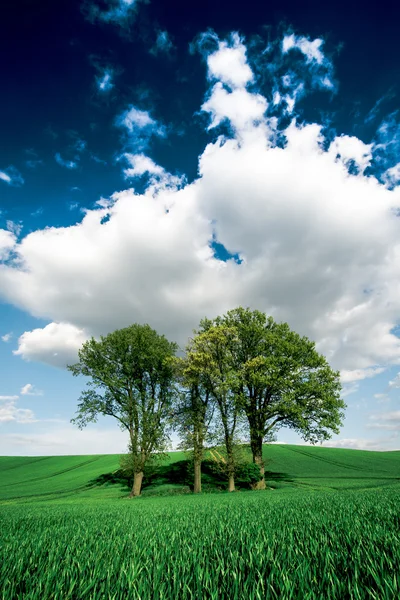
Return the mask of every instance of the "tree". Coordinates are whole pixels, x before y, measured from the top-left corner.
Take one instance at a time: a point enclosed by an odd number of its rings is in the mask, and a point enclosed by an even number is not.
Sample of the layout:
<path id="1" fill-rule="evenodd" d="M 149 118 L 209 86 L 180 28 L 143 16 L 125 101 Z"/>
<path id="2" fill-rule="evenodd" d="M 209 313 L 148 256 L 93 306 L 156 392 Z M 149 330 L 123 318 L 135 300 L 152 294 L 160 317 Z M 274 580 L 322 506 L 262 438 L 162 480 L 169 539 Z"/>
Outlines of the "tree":
<path id="1" fill-rule="evenodd" d="M 194 485 L 193 489 L 194 493 L 201 493 L 201 465 L 204 457 L 205 443 L 209 438 L 209 432 L 210 424 L 213 418 L 215 407 L 215 402 L 211 395 L 210 390 L 202 383 L 201 378 L 198 374 L 190 372 L 189 365 L 186 358 L 176 358 L 175 363 L 177 370 L 179 381 L 182 387 L 180 395 L 180 399 L 173 416 L 175 427 L 182 440 L 181 447 L 186 450 L 191 450 L 193 459 L 194 469 Z"/>
<path id="2" fill-rule="evenodd" d="M 306 440 L 313 443 L 331 438 L 331 432 L 338 433 L 344 414 L 340 411 L 347 407 L 340 395 L 339 372 L 332 370 L 324 357 L 316 352 L 314 342 L 290 330 L 287 323 L 275 323 L 272 317 L 268 317 L 263 313 L 239 307 L 216 319 L 214 323 L 235 331 L 236 335 L 226 339 L 229 345 L 226 349 L 226 356 L 229 362 L 229 369 L 236 370 L 238 377 L 235 381 L 237 401 L 245 412 L 250 427 L 250 443 L 254 462 L 258 464 L 263 477 L 257 485 L 257 489 L 265 489 L 264 466 L 262 451 L 262 443 L 280 427 L 285 426 L 294 429 Z"/>
<path id="3" fill-rule="evenodd" d="M 170 342 L 147 325 L 135 324 L 129 327 L 115 331 L 97 341 L 93 338 L 85 342 L 79 352 L 79 362 L 67 368 L 76 376 L 81 375 L 91 378 L 87 385 L 88 389 L 84 390 L 79 399 L 77 415 L 72 421 L 81 429 L 89 423 L 97 421 L 98 415 L 108 415 L 118 419 L 121 429 L 129 431 L 129 447 L 134 474 L 134 480 L 131 496 L 139 496 L 141 492 L 144 465 L 158 452 L 165 450 L 168 442 L 167 425 L 176 392 L 173 359 L 178 348 L 177 344 Z"/>
<path id="4" fill-rule="evenodd" d="M 200 324 L 200 330 L 188 346 L 186 357 L 185 376 L 190 380 L 197 380 L 201 382 L 205 390 L 210 394 L 217 404 L 222 424 L 223 437 L 227 455 L 226 470 L 228 478 L 228 491 L 234 491 L 235 456 L 234 452 L 235 442 L 235 434 L 240 421 L 240 409 L 233 392 L 238 388 L 238 379 L 233 358 L 231 354 L 235 341 L 236 331 L 224 325 L 213 326 L 211 320 L 203 319 Z"/>

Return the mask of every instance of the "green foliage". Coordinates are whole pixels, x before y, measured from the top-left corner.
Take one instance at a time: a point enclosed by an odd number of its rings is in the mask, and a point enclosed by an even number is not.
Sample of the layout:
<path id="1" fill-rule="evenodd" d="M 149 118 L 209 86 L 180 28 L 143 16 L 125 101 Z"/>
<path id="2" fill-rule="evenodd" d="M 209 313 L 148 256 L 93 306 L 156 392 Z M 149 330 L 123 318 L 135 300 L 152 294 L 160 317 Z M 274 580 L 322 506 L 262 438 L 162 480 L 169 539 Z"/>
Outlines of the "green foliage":
<path id="1" fill-rule="evenodd" d="M 270 432 L 283 425 L 297 431 L 305 440 L 313 443 L 331 438 L 331 433 L 338 433 L 344 415 L 342 411 L 346 406 L 340 395 L 341 388 L 338 371 L 332 371 L 324 357 L 316 352 L 315 343 L 291 330 L 287 323 L 275 323 L 272 317 L 268 317 L 262 312 L 239 307 L 216 319 L 212 323 L 209 319 L 201 323 L 209 335 L 213 332 L 231 332 L 227 336 L 218 335 L 220 353 L 224 358 L 224 370 L 233 374 L 228 381 L 229 389 L 244 410 L 249 422 L 253 453 L 255 453 L 257 444 L 260 452 L 262 442 Z"/>
<path id="2" fill-rule="evenodd" d="M 108 415 L 117 419 L 121 427 L 129 432 L 129 449 L 134 472 L 142 471 L 146 463 L 155 453 L 166 449 L 168 441 L 167 426 L 176 392 L 173 359 L 178 346 L 170 342 L 147 325 L 135 325 L 115 331 L 97 341 L 93 338 L 84 343 L 79 352 L 79 363 L 67 367 L 75 376 L 82 375 L 89 378 L 86 389 L 81 395 L 76 418 L 71 421 L 81 428 L 97 420 L 98 415 Z"/>
<path id="3" fill-rule="evenodd" d="M 0 597 L 4 600 L 92 600 L 96 599 L 213 600 L 270 600 L 319 599 L 392 600 L 400 596 L 400 497 L 397 491 L 389 490 L 335 493 L 325 492 L 283 491 L 194 496 L 190 495 L 170 498 L 145 498 L 132 502 L 103 501 L 69 504 L 65 502 L 7 506 L 1 507 L 0 550 Z"/>
<path id="4" fill-rule="evenodd" d="M 248 463 L 243 463 L 237 466 L 235 473 L 235 479 L 239 487 L 246 487 L 251 490 L 251 485 L 256 483 L 262 479 L 260 472 L 259 466 L 253 462 L 246 462 Z"/>

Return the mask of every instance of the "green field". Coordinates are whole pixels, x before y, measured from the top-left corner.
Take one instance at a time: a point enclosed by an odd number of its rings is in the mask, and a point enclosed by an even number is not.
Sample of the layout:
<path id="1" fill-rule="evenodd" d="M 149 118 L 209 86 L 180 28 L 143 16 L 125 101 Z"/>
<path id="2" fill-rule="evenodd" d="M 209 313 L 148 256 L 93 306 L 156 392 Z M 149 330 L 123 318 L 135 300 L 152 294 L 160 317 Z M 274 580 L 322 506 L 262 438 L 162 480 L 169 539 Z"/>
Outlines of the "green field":
<path id="1" fill-rule="evenodd" d="M 142 499 L 127 500 L 129 489 L 125 482 L 110 477 L 119 467 L 118 455 L 33 458 L 0 457 L 0 600 L 43 600 L 130 599 L 141 600 L 230 599 L 360 599 L 393 600 L 400 597 L 400 452 L 373 452 L 284 445 L 265 446 L 268 491 L 203 494 L 199 496 L 188 494 L 161 497 L 155 495 L 184 488 L 161 479 L 145 487 Z M 171 453 L 167 465 L 183 459 L 183 453 Z"/>

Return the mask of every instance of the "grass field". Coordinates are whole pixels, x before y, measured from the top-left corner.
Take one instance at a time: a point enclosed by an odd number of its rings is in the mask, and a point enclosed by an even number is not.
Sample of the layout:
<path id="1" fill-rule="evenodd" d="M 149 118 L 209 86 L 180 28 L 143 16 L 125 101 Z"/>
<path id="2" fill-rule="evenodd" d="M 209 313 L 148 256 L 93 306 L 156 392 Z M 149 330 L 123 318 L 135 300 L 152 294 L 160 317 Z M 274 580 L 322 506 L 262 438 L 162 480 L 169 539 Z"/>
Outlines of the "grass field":
<path id="1" fill-rule="evenodd" d="M 285 600 L 358 599 L 394 600 L 400 596 L 400 452 L 381 453 L 285 445 L 265 446 L 269 491 L 151 497 L 169 487 L 156 481 L 145 489 L 142 499 L 126 500 L 128 489 L 124 483 L 103 477 L 118 469 L 118 456 L 79 456 L 34 458 L 0 457 L 0 600 L 84 600 L 95 599 L 176 600 L 197 599 L 247 600 L 281 599 Z M 181 453 L 170 453 L 169 464 L 184 458 Z"/>

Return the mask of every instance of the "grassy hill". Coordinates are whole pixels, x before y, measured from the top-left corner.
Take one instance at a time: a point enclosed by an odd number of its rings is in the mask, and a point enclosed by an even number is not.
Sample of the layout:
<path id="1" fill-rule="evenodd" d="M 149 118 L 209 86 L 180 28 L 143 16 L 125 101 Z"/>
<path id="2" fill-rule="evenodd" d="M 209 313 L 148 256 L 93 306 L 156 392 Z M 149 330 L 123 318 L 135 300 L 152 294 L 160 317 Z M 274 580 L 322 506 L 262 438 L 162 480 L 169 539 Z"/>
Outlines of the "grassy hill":
<path id="1" fill-rule="evenodd" d="M 269 487 L 318 490 L 364 489 L 396 486 L 400 489 L 400 451 L 390 452 L 377 452 L 290 445 L 274 445 L 264 445 L 264 457 L 266 461 L 267 480 Z M 113 476 L 119 467 L 119 455 L 93 455 L 88 456 L 30 457 L 0 457 L 0 503 L 29 502 L 43 500 L 71 500 L 121 497 L 128 493 L 127 483 Z M 165 480 L 165 473 L 168 479 L 168 466 L 184 459 L 185 455 L 180 452 L 172 452 L 164 463 L 164 479 L 144 488 L 143 495 L 149 495 L 164 487 L 166 492 L 174 487 Z"/>

